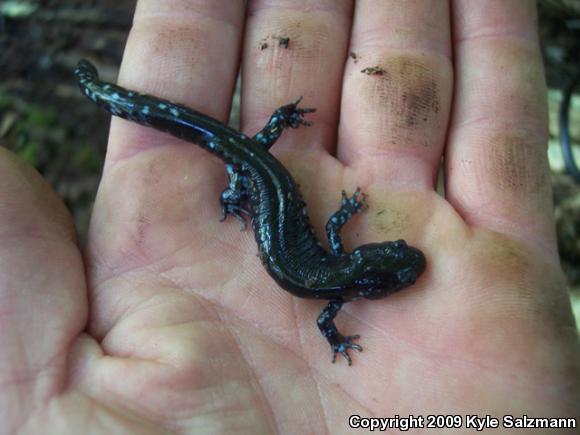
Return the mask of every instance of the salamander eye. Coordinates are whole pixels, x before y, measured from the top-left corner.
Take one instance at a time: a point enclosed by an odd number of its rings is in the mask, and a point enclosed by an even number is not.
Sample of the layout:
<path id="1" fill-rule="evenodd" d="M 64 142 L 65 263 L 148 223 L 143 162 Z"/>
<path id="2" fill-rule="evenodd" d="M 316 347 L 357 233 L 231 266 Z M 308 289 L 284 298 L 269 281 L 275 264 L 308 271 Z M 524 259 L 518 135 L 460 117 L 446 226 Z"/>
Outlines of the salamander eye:
<path id="1" fill-rule="evenodd" d="M 407 247 L 407 245 L 405 241 L 403 240 L 398 240 L 394 242 L 394 244 L 395 248 L 400 249 L 408 248 Z"/>

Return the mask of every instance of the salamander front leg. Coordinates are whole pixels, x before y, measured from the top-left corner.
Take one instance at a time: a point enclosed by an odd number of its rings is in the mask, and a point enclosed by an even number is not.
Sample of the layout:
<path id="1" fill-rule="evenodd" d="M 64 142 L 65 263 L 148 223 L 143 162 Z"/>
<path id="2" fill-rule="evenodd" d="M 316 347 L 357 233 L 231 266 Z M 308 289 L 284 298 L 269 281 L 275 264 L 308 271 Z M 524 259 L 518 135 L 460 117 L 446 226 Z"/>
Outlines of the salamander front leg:
<path id="1" fill-rule="evenodd" d="M 342 240 L 340 236 L 340 230 L 354 214 L 364 211 L 367 207 L 365 196 L 358 187 L 354 194 L 349 199 L 346 195 L 346 193 L 343 189 L 342 194 L 341 206 L 339 210 L 332 215 L 327 223 L 326 228 L 329 245 L 332 254 L 339 255 L 343 253 L 344 251 Z"/>
<path id="2" fill-rule="evenodd" d="M 303 118 L 304 114 L 313 112 L 317 109 L 309 108 L 298 108 L 297 106 L 303 98 L 301 97 L 294 102 L 279 108 L 273 113 L 265 127 L 252 138 L 262 145 L 267 151 L 273 145 L 280 136 L 285 128 L 298 128 L 300 125 L 309 126 L 313 123 Z"/>
<path id="3" fill-rule="evenodd" d="M 332 299 L 321 313 L 317 320 L 318 326 L 322 334 L 327 340 L 331 347 L 332 353 L 332 363 L 335 363 L 337 353 L 340 353 L 348 362 L 348 366 L 352 365 L 352 361 L 347 351 L 349 349 L 354 349 L 360 351 L 364 350 L 361 346 L 351 342 L 361 337 L 359 335 L 347 336 L 343 336 L 337 329 L 334 323 L 334 319 L 340 310 L 344 302 L 339 299 Z"/>
<path id="4" fill-rule="evenodd" d="M 229 186 L 220 194 L 220 201 L 222 212 L 221 221 L 225 221 L 228 215 L 233 215 L 234 217 L 242 222 L 242 229 L 245 229 L 247 224 L 246 216 L 249 216 L 249 212 L 243 207 L 247 199 L 247 181 L 234 165 L 228 164 L 226 166 L 226 170 L 229 180 Z"/>

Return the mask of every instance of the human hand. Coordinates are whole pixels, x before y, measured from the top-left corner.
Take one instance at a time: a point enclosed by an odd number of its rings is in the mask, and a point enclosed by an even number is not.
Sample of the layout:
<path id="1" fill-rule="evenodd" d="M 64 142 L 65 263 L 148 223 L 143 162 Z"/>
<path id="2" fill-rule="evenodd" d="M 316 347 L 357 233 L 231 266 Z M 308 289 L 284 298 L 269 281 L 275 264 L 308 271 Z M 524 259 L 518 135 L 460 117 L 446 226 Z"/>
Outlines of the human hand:
<path id="1" fill-rule="evenodd" d="M 547 161 L 543 73 L 537 45 L 533 1 L 470 1 L 440 2 L 407 1 L 351 2 L 321 1 L 307 11 L 300 2 L 252 1 L 245 28 L 242 2 L 141 0 L 119 78 L 121 85 L 177 101 L 225 120 L 237 71 L 240 41 L 244 40 L 242 130 L 251 134 L 260 128 L 274 108 L 304 94 L 304 106 L 317 108 L 312 127 L 286 132 L 272 150 L 297 178 L 319 236 L 327 217 L 338 207 L 340 191 L 363 187 L 370 207 L 343 231 L 348 248 L 367 242 L 403 238 L 426 253 L 428 268 L 416 285 L 386 299 L 347 304 L 337 322 L 345 334 L 360 334 L 365 352 L 353 354 L 354 365 L 330 364 L 330 350 L 314 324 L 323 303 L 296 299 L 276 286 L 260 263 L 251 231 L 240 232 L 238 221 L 219 222 L 219 192 L 225 187 L 224 165 L 200 149 L 149 129 L 114 118 L 103 177 L 95 206 L 84 260 L 78 250 L 70 217 L 55 194 L 19 160 L 0 149 L 0 232 L 2 239 L 0 259 L 0 341 L 3 351 L 0 421 L 8 423 L 7 432 L 125 432 L 346 432 L 349 415 L 386 417 L 413 414 L 573 416 L 579 398 L 580 350 L 558 262 L 553 226 Z M 434 192 L 441 155 L 446 159 L 445 199 Z M 287 49 L 277 38 L 290 37 Z"/>

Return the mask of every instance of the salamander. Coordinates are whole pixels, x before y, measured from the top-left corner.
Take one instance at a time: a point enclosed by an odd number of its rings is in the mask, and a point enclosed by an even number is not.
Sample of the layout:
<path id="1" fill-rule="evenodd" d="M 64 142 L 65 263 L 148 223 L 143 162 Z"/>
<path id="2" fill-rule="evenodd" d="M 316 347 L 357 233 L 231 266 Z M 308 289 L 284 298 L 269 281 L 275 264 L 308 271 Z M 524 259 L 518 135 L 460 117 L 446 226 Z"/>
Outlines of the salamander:
<path id="1" fill-rule="evenodd" d="M 419 249 L 410 246 L 403 240 L 364 244 L 349 252 L 344 249 L 340 231 L 350 218 L 366 208 L 365 197 L 358 188 L 350 197 L 343 190 L 340 208 L 329 218 L 326 228 L 329 249 L 325 248 L 317 238 L 310 223 L 306 207 L 296 183 L 287 169 L 269 151 L 285 129 L 311 125 L 304 117 L 315 109 L 299 108 L 300 99 L 276 109 L 263 129 L 251 138 L 210 117 L 185 106 L 152 96 L 125 89 L 117 85 L 100 81 L 95 67 L 86 60 L 80 60 L 75 72 L 81 90 L 90 100 L 114 115 L 167 133 L 200 146 L 224 161 L 229 181 L 227 188 L 220 194 L 221 220 L 232 216 L 244 222 L 251 221 L 260 257 L 269 274 L 280 287 L 298 297 L 329 300 L 317 320 L 318 329 L 330 345 L 333 364 L 339 352 L 351 366 L 350 348 L 362 352 L 362 347 L 354 342 L 360 335 L 343 336 L 337 329 L 334 320 L 344 303 L 363 298 L 380 299 L 414 284 L 426 267 L 425 257 Z"/>

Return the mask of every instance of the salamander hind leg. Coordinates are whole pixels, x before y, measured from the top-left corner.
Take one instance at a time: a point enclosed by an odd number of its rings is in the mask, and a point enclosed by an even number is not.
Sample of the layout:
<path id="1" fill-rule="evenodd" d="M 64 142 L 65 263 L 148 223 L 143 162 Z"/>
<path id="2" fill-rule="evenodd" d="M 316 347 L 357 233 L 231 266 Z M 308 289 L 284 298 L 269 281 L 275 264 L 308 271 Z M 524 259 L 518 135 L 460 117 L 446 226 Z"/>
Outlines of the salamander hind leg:
<path id="1" fill-rule="evenodd" d="M 354 349 L 358 351 L 364 350 L 361 346 L 352 342 L 352 341 L 361 337 L 359 335 L 347 336 L 343 336 L 337 329 L 334 323 L 334 319 L 340 310 L 344 302 L 339 299 L 332 299 L 322 311 L 317 320 L 318 326 L 322 334 L 327 340 L 331 347 L 332 355 L 332 363 L 335 363 L 337 353 L 339 353 L 348 361 L 348 365 L 351 366 L 352 362 L 351 358 L 348 353 L 348 349 Z"/>
<path id="2" fill-rule="evenodd" d="M 327 223 L 326 228 L 329 245 L 332 254 L 339 255 L 343 253 L 344 251 L 342 240 L 340 234 L 341 229 L 354 214 L 364 211 L 367 207 L 366 200 L 366 196 L 361 192 L 360 188 L 357 188 L 354 194 L 349 198 L 344 190 L 342 192 L 341 206 L 338 211 L 333 214 Z"/>
<path id="3" fill-rule="evenodd" d="M 245 229 L 247 224 L 246 218 L 249 214 L 248 210 L 244 207 L 247 200 L 247 187 L 245 178 L 234 165 L 227 164 L 226 169 L 229 180 L 229 184 L 227 188 L 223 190 L 220 196 L 220 203 L 222 211 L 221 221 L 225 221 L 228 215 L 233 215 L 234 217 L 242 222 L 242 229 Z"/>
<path id="4" fill-rule="evenodd" d="M 302 96 L 294 102 L 279 108 L 273 113 L 265 127 L 252 138 L 262 145 L 268 151 L 280 136 L 285 128 L 298 128 L 300 125 L 309 126 L 313 123 L 304 119 L 305 114 L 314 112 L 317 109 L 309 108 L 299 108 L 297 107 L 302 99 Z"/>

